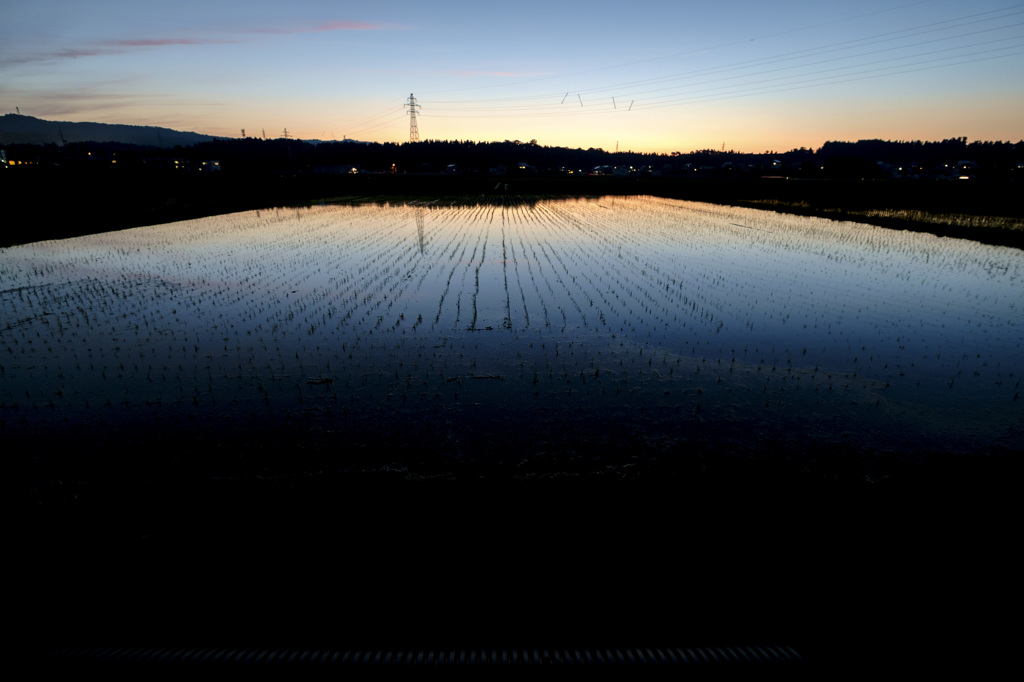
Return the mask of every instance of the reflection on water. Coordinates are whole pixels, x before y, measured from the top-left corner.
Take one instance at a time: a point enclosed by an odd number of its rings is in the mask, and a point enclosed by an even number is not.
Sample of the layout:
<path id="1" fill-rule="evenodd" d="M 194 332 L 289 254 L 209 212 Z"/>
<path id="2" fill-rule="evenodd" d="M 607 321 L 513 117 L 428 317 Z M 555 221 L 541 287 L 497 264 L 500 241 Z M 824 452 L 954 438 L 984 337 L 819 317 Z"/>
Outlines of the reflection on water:
<path id="1" fill-rule="evenodd" d="M 868 448 L 981 450 L 1014 443 L 1023 426 L 1020 378 L 1024 365 L 1021 299 L 1024 255 L 1018 250 L 824 220 L 644 197 L 544 201 L 508 206 L 443 207 L 376 205 L 259 211 L 0 250 L 0 433 L 30 433 L 90 421 L 115 426 L 156 418 L 174 425 L 291 419 L 300 414 L 340 433 L 361 423 L 382 429 L 393 423 L 445 426 L 455 442 L 467 428 L 500 437 L 542 427 L 551 432 L 643 431 L 644 437 L 683 438 L 697 430 L 733 437 L 831 440 L 851 438 Z"/>

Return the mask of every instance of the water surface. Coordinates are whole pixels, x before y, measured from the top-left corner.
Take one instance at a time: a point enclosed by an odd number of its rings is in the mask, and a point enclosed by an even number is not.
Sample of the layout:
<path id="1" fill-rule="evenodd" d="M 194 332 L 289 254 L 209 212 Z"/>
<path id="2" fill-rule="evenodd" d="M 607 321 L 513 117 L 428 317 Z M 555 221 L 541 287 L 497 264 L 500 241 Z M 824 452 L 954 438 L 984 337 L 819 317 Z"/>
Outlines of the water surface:
<path id="1" fill-rule="evenodd" d="M 423 434 L 440 450 L 466 456 L 504 445 L 528 454 L 546 449 L 695 439 L 753 451 L 767 443 L 800 449 L 842 444 L 884 454 L 929 451 L 981 452 L 1016 447 L 1024 425 L 1019 379 L 1024 371 L 1024 255 L 1019 250 L 861 225 L 649 197 L 609 198 L 477 206 L 369 205 L 257 211 L 0 249 L 0 434 L 27 435 L 84 427 L 108 431 L 157 424 L 162 430 L 241 429 L 280 422 L 364 443 L 375 432 Z"/>

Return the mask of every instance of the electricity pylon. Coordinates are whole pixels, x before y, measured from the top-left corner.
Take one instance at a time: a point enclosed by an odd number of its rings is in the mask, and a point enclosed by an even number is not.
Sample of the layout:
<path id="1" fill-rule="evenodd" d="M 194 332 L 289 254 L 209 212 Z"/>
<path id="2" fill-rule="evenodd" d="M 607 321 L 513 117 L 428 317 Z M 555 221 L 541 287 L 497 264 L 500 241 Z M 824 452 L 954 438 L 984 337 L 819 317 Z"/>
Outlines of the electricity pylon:
<path id="1" fill-rule="evenodd" d="M 416 99 L 411 92 L 405 106 L 408 107 L 410 118 L 410 142 L 419 142 L 419 135 L 416 115 L 420 105 L 417 104 Z"/>

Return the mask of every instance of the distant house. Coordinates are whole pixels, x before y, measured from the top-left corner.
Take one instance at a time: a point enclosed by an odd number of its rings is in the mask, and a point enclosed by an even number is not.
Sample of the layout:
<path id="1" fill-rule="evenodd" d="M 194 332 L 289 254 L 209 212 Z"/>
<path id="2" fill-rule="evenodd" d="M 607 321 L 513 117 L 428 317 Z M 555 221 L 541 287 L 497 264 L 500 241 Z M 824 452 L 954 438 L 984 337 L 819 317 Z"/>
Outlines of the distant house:
<path id="1" fill-rule="evenodd" d="M 8 164 L 6 150 L 0 148 L 0 168 L 7 168 Z"/>
<path id="2" fill-rule="evenodd" d="M 957 178 L 963 180 L 970 180 L 974 179 L 981 168 L 980 164 L 967 160 L 959 160 L 957 163 Z"/>
<path id="3" fill-rule="evenodd" d="M 220 161 L 216 160 L 211 160 L 207 161 L 203 161 L 199 162 L 197 170 L 203 172 L 215 172 L 221 170 L 221 166 Z"/>
<path id="4" fill-rule="evenodd" d="M 959 160 L 957 163 L 957 178 L 960 180 L 975 180 L 976 174 L 981 167 L 980 165 L 972 161 L 964 160 Z"/>
<path id="5" fill-rule="evenodd" d="M 191 164 L 187 159 L 160 157 L 148 157 L 143 159 L 143 164 L 152 169 L 164 171 L 185 172 L 192 170 Z"/>
<path id="6" fill-rule="evenodd" d="M 323 175 L 356 174 L 363 172 L 359 165 L 349 164 L 339 164 L 341 165 L 320 166 L 316 166 L 312 169 L 314 174 Z"/>

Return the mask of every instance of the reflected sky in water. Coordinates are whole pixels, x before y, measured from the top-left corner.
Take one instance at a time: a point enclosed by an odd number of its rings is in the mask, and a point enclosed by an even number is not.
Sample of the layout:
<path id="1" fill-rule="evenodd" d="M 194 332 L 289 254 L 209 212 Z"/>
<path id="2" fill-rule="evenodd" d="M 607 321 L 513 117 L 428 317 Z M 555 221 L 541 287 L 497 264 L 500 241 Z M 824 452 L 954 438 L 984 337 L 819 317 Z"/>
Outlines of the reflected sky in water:
<path id="1" fill-rule="evenodd" d="M 391 421 L 442 420 L 492 431 L 529 428 L 541 415 L 551 429 L 613 430 L 641 425 L 647 435 L 681 438 L 694 427 L 745 431 L 752 438 L 854 438 L 866 448 L 976 450 L 1012 445 L 1022 429 L 1024 255 L 1019 250 L 845 223 L 646 197 L 605 198 L 478 206 L 367 205 L 257 211 L 0 250 L 0 429 L 24 434 L 75 424 L 103 423 L 108 428 L 154 419 L 179 426 L 307 417 L 342 432 L 354 423 L 385 428 Z"/>

